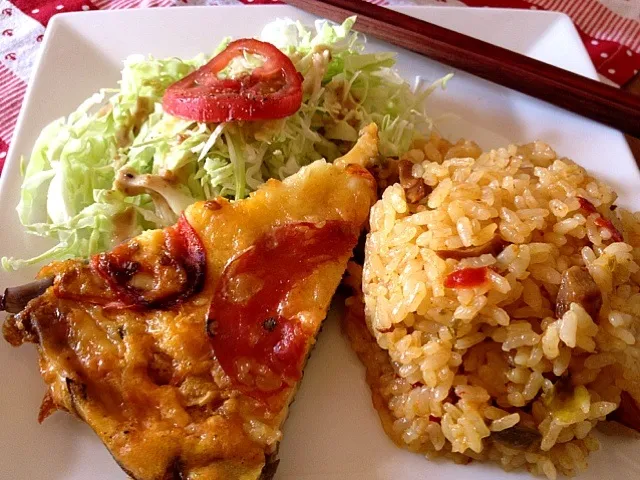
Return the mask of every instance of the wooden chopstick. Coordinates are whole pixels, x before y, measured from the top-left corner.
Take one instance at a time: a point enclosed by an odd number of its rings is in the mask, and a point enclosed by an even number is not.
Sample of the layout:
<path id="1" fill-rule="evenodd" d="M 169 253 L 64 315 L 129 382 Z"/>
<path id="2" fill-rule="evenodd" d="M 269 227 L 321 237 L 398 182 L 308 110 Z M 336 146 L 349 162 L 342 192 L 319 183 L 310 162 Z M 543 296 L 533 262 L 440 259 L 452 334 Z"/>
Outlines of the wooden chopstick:
<path id="1" fill-rule="evenodd" d="M 613 127 L 640 138 L 640 96 L 604 84 L 454 31 L 360 0 L 283 0 L 288 4 L 333 21 L 341 22 L 349 16 L 357 15 L 356 30 L 423 55 L 442 63 L 531 96 Z"/>

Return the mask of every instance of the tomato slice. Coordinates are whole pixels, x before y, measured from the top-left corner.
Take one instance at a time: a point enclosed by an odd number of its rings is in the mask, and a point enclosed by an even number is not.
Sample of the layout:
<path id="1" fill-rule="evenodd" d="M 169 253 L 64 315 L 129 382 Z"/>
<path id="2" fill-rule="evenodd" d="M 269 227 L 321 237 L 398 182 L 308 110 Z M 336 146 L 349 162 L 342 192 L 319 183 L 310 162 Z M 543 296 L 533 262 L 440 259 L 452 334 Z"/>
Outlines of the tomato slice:
<path id="1" fill-rule="evenodd" d="M 200 292 L 203 288 L 206 270 L 206 254 L 202 243 L 197 233 L 182 214 L 176 225 L 167 228 L 162 231 L 162 242 L 142 248 L 135 239 L 115 247 L 112 251 L 99 254 L 93 257 L 91 262 L 94 269 L 107 283 L 119 300 L 108 304 L 111 308 L 167 308 L 177 304 Z"/>
<path id="2" fill-rule="evenodd" d="M 272 44 L 252 39 L 242 39 L 230 43 L 227 48 L 202 67 L 167 88 L 163 98 L 163 107 L 165 111 L 177 117 L 200 122 L 222 122 L 236 120 L 264 120 L 282 118 L 292 115 L 300 108 L 302 101 L 302 77 L 288 57 Z M 233 78 L 220 78 L 219 73 L 226 68 L 233 59 L 241 56 L 246 53 L 258 55 L 264 58 L 264 63 L 249 73 Z"/>
<path id="3" fill-rule="evenodd" d="M 305 222 L 284 225 L 267 234 L 228 264 L 218 282 L 207 320 L 207 330 L 213 350 L 224 371 L 230 376 L 236 387 L 255 398 L 268 397 L 295 383 L 302 375 L 302 368 L 312 332 L 306 330 L 299 320 L 282 316 L 282 307 L 294 287 L 313 273 L 319 266 L 350 253 L 357 240 L 357 234 L 346 222 L 334 220 L 317 224 Z"/>

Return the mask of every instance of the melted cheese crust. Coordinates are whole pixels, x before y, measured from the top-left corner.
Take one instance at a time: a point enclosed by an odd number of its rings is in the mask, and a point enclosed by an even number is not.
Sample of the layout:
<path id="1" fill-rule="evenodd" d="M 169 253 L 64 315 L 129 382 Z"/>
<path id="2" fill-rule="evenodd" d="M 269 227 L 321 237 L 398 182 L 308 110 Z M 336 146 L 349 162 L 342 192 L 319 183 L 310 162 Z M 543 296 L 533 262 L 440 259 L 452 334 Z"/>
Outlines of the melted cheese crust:
<path id="1" fill-rule="evenodd" d="M 67 410 L 87 422 L 98 434 L 122 468 L 133 478 L 142 480 L 185 479 L 258 479 L 270 458 L 275 456 L 281 434 L 280 429 L 297 385 L 281 390 L 283 408 L 271 412 L 263 403 L 238 391 L 215 359 L 206 331 L 206 316 L 217 282 L 228 263 L 273 229 L 294 222 L 320 223 L 331 219 L 347 222 L 357 234 L 363 226 L 375 197 L 375 184 L 365 170 L 353 167 L 345 171 L 319 160 L 283 182 L 272 180 L 246 200 L 232 203 L 222 199 L 194 204 L 184 213 L 206 250 L 206 278 L 203 290 L 193 296 L 167 309 L 109 308 L 86 300 L 96 297 L 114 299 L 118 296 L 90 265 L 76 260 L 55 263 L 41 270 L 40 277 L 55 276 L 55 284 L 9 321 L 13 336 L 38 343 L 41 373 L 49 388 L 42 416 L 57 408 Z M 305 328 L 313 332 L 306 347 L 309 352 L 351 252 L 329 258 L 290 291 L 282 308 L 282 314 L 303 323 Z M 137 258 L 152 260 L 162 252 L 163 231 L 148 231 L 133 240 L 137 245 Z M 78 297 L 61 299 L 55 294 L 62 290 L 78 292 Z"/>

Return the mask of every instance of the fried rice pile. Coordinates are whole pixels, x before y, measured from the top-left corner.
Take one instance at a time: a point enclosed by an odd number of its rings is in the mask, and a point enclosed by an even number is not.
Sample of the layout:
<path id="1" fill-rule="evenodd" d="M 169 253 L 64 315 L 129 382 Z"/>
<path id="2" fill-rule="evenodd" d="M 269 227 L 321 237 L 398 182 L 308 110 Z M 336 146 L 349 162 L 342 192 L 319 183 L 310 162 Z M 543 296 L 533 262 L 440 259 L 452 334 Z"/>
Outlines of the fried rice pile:
<path id="1" fill-rule="evenodd" d="M 624 401 L 640 402 L 640 214 L 615 207 L 616 193 L 571 160 L 558 157 L 549 146 L 541 142 L 483 152 L 474 143 L 462 141 L 454 145 L 436 135 L 420 143 L 400 161 L 400 182 L 389 186 L 371 212 L 362 277 L 362 297 L 350 297 L 345 329 L 356 351 L 366 366 L 374 400 L 387 433 L 400 445 L 431 457 L 445 455 L 464 463 L 473 459 L 495 461 L 507 470 L 522 468 L 554 480 L 558 474 L 574 475 L 586 468 L 588 453 L 599 448 L 592 429 Z M 356 264 L 350 266 L 352 285 L 360 283 Z"/>

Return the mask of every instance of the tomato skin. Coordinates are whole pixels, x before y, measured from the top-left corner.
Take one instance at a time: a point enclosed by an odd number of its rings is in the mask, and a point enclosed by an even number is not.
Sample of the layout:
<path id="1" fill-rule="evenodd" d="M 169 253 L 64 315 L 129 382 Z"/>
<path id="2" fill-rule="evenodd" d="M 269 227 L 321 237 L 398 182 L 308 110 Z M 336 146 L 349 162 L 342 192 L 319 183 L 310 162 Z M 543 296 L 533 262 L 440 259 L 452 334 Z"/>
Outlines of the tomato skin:
<path id="1" fill-rule="evenodd" d="M 181 303 L 202 290 L 206 273 L 206 251 L 197 233 L 182 213 L 176 225 L 167 228 L 163 231 L 164 241 L 162 255 L 150 255 L 149 261 L 144 264 L 138 262 L 135 257 L 139 249 L 135 242 L 127 242 L 115 247 L 112 251 L 95 255 L 91 261 L 92 267 L 105 281 L 118 300 L 107 304 L 111 308 L 131 308 L 164 309 Z M 169 285 L 166 280 L 148 290 L 142 290 L 130 284 L 131 279 L 138 271 L 144 271 L 155 280 L 163 274 L 173 274 L 173 277 L 181 279 L 180 286 Z"/>
<path id="2" fill-rule="evenodd" d="M 601 214 L 600 214 L 592 203 L 585 199 L 581 197 L 577 197 L 580 205 L 580 208 L 584 210 L 589 214 L 595 213 L 599 215 L 594 221 L 595 225 L 601 228 L 605 229 L 609 231 L 611 235 L 611 240 L 614 242 L 623 242 L 624 240 L 622 235 L 613 224 L 610 220 L 606 218 Z"/>
<path id="3" fill-rule="evenodd" d="M 613 224 L 610 220 L 600 216 L 594 220 L 595 225 L 601 228 L 605 229 L 609 231 L 611 235 L 611 240 L 614 242 L 623 242 L 624 240 L 622 235 Z"/>
<path id="4" fill-rule="evenodd" d="M 330 220 L 319 224 L 300 222 L 282 225 L 260 238 L 249 248 L 227 264 L 222 275 L 218 281 L 207 318 L 207 331 L 213 351 L 225 372 L 232 380 L 236 388 L 255 398 L 270 396 L 293 384 L 301 378 L 303 365 L 312 333 L 298 319 L 283 317 L 283 305 L 287 303 L 292 290 L 314 272 L 317 268 L 336 257 L 348 254 L 356 243 L 357 235 L 348 224 L 339 220 Z M 272 379 L 270 389 L 261 389 L 258 379 L 261 374 Z M 246 361 L 253 365 L 250 371 L 242 372 L 237 363 Z"/>
<path id="5" fill-rule="evenodd" d="M 589 201 L 582 197 L 577 197 L 579 202 L 580 208 L 584 210 L 589 214 L 596 213 L 598 213 L 594 205 Z"/>
<path id="6" fill-rule="evenodd" d="M 233 42 L 222 52 L 205 65 L 168 87 L 163 98 L 163 108 L 166 112 L 178 117 L 199 122 L 210 122 L 217 123 L 236 120 L 244 121 L 278 119 L 292 115 L 300 108 L 302 101 L 302 77 L 288 57 L 272 44 L 253 39 L 242 39 Z M 248 74 L 235 78 L 219 79 L 218 75 L 233 59 L 246 53 L 259 55 L 265 58 L 265 63 Z"/>
<path id="7" fill-rule="evenodd" d="M 487 267 L 474 268 L 468 267 L 450 273 L 444 280 L 444 286 L 447 288 L 472 288 L 480 286 L 488 280 L 487 275 L 488 271 Z"/>

